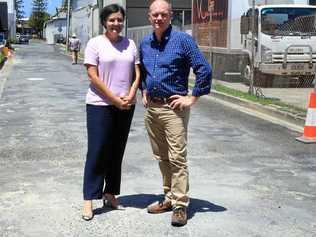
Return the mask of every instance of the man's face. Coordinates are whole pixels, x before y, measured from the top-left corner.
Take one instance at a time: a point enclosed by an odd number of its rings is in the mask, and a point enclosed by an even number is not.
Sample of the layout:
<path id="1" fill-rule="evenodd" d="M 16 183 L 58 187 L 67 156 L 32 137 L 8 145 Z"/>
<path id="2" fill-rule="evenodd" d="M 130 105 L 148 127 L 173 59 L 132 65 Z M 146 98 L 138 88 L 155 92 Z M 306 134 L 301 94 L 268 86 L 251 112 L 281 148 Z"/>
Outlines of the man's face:
<path id="1" fill-rule="evenodd" d="M 163 33 L 168 27 L 170 23 L 172 14 L 170 7 L 170 5 L 166 2 L 162 0 L 159 0 L 152 3 L 149 9 L 149 14 L 148 12 L 149 20 L 153 27 L 155 32 L 159 33 Z"/>

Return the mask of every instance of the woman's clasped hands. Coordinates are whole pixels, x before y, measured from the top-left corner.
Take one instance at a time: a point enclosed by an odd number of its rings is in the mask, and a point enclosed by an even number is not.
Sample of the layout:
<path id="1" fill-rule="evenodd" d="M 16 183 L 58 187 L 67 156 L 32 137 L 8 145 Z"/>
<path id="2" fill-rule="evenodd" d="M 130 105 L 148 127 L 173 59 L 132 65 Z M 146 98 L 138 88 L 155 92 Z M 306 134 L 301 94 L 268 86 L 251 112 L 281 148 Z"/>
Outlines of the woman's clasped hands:
<path id="1" fill-rule="evenodd" d="M 128 95 L 126 96 L 120 97 L 116 97 L 114 104 L 115 106 L 121 110 L 128 110 L 130 109 L 132 104 L 133 104 L 134 98 L 134 96 Z"/>

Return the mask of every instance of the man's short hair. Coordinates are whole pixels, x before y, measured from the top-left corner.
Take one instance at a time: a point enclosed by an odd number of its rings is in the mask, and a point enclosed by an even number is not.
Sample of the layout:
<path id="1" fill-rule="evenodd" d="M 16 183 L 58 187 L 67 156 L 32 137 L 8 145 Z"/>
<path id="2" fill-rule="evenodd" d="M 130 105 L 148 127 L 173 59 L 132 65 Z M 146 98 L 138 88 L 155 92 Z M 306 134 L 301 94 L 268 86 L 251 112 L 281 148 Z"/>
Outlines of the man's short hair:
<path id="1" fill-rule="evenodd" d="M 158 1 L 158 0 L 150 0 L 149 3 L 149 9 L 151 5 L 156 1 Z M 171 8 L 171 1 L 169 0 L 159 0 L 161 1 L 163 1 L 169 4 Z"/>
<path id="2" fill-rule="evenodd" d="M 148 11 L 150 14 L 150 8 L 153 3 L 157 1 L 162 1 L 166 2 L 169 6 L 169 11 L 172 15 L 172 5 L 170 0 L 150 0 L 149 5 L 149 7 Z"/>

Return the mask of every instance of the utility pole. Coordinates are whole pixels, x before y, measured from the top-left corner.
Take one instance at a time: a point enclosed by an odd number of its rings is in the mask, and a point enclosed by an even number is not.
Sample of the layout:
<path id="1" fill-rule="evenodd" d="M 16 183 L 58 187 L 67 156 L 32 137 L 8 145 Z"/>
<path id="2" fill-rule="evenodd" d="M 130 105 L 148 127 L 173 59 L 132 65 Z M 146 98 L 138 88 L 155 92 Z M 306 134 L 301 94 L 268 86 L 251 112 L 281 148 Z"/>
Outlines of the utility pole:
<path id="1" fill-rule="evenodd" d="M 251 50 L 252 54 L 251 55 L 251 73 L 250 84 L 249 91 L 248 92 L 252 95 L 254 95 L 254 74 L 255 66 L 254 68 L 255 54 L 255 0 L 252 0 L 252 9 L 251 26 L 251 33 L 252 31 L 251 38 L 252 45 Z"/>
<path id="2" fill-rule="evenodd" d="M 70 31 L 70 12 L 71 0 L 67 0 L 67 21 L 66 25 L 67 23 L 66 30 L 66 50 L 68 53 L 69 49 L 69 37 L 70 33 L 69 35 Z"/>
<path id="3" fill-rule="evenodd" d="M 98 8 L 99 8 L 99 12 L 101 12 L 101 11 L 104 6 L 104 1 L 102 0 L 97 0 Z M 103 31 L 104 29 L 102 25 L 102 21 L 101 23 L 99 19 L 99 34 L 103 34 Z"/>
<path id="4" fill-rule="evenodd" d="M 209 40 L 209 62 L 210 64 L 214 63 L 212 61 L 213 56 L 212 58 L 212 44 L 213 46 L 212 37 L 212 18 L 215 7 L 215 1 L 210 1 L 208 6 L 208 10 L 210 15 L 209 16 L 209 36 L 208 34 Z"/>

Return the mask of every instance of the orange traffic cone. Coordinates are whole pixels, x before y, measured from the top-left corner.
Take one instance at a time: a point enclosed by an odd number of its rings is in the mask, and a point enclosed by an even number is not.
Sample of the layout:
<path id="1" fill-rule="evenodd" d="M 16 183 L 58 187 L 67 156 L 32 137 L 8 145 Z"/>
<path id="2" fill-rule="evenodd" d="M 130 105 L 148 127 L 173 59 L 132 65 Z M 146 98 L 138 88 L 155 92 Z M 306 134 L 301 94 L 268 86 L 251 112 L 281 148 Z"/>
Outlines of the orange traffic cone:
<path id="1" fill-rule="evenodd" d="M 316 91 L 313 92 L 311 92 L 310 97 L 309 105 L 307 113 L 307 115 L 304 128 L 304 132 L 302 136 L 295 139 L 304 143 L 316 143 Z"/>

